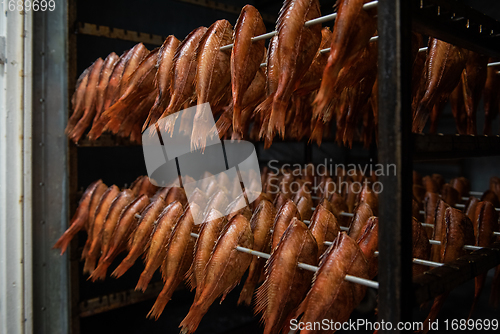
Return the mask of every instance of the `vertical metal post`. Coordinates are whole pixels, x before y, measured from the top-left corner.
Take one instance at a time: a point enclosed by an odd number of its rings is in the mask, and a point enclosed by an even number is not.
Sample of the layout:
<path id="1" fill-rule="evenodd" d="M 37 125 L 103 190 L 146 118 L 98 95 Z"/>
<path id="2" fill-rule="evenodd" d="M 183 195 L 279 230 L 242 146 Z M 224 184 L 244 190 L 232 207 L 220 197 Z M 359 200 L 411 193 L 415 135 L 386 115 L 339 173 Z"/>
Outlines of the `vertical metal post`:
<path id="1" fill-rule="evenodd" d="M 31 85 L 32 81 L 31 59 L 32 53 L 32 12 L 26 13 L 10 8 L 8 2 L 0 2 L 0 169 L 0 333 L 33 333 L 32 300 L 32 210 L 31 137 L 32 111 L 31 107 L 32 91 Z"/>
<path id="2" fill-rule="evenodd" d="M 67 140 L 64 131 L 67 121 L 68 100 L 67 89 L 67 8 L 64 2 L 58 2 L 54 11 L 39 11 L 34 13 L 33 64 L 33 194 L 33 292 L 34 326 L 36 333 L 69 333 L 68 318 L 68 268 L 67 255 L 60 256 L 58 251 L 51 248 L 68 225 L 68 177 Z"/>
<path id="3" fill-rule="evenodd" d="M 410 65 L 411 53 L 410 49 L 411 33 L 410 0 L 385 0 L 378 3 L 378 32 L 380 37 L 378 41 L 379 69 L 378 77 L 379 89 L 379 163 L 383 165 L 387 173 L 380 180 L 384 187 L 379 199 L 379 217 L 381 223 L 379 229 L 379 280 L 380 284 L 378 313 L 379 321 L 389 322 L 394 326 L 393 330 L 379 331 L 383 333 L 401 333 L 395 329 L 397 322 L 411 320 L 412 305 L 411 244 L 412 167 L 411 111 L 410 106 Z M 390 166 L 396 165 L 395 172 Z"/>

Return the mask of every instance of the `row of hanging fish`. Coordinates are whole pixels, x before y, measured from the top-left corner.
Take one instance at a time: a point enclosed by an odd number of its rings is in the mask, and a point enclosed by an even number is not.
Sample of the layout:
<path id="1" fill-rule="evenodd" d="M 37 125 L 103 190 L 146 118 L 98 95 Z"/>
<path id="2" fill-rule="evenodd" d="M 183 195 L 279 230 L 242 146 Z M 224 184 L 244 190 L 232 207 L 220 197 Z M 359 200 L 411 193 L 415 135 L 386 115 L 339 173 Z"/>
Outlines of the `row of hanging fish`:
<path id="1" fill-rule="evenodd" d="M 500 179 L 496 177 L 490 179 L 490 188 L 484 192 L 480 200 L 473 196 L 469 196 L 470 184 L 468 180 L 462 177 L 452 179 L 449 183 L 445 183 L 441 175 L 435 174 L 421 178 L 419 174 L 414 172 L 414 212 L 418 212 L 422 205 L 424 213 L 424 222 L 434 226 L 430 228 L 422 228 L 429 238 L 441 242 L 441 246 L 434 246 L 429 254 L 432 261 L 442 263 L 450 262 L 467 253 L 462 246 L 468 245 L 488 247 L 497 240 L 493 232 L 500 231 L 499 218 L 495 208 L 499 207 Z M 436 298 L 424 325 L 424 333 L 428 332 L 430 323 L 435 320 L 448 294 L 448 292 Z M 500 296 L 499 290 L 500 280 L 500 265 L 496 269 L 491 291 L 490 302 L 492 306 L 497 307 Z M 475 290 L 474 299 L 469 314 L 470 320 L 483 289 L 486 278 L 486 273 L 475 278 Z M 463 212 L 453 207 L 457 204 L 463 202 L 462 197 L 468 198 Z"/>
<path id="2" fill-rule="evenodd" d="M 177 287 L 185 280 L 191 289 L 196 289 L 195 299 L 188 315 L 181 325 L 185 334 L 193 332 L 212 303 L 220 296 L 224 299 L 248 270 L 248 275 L 237 303 L 249 305 L 253 302 L 257 314 L 261 312 L 267 333 L 277 333 L 286 328 L 292 318 L 302 315 L 301 321 L 311 321 L 325 317 L 344 322 L 363 297 L 366 288 L 343 280 L 346 274 L 373 279 L 377 272 L 377 259 L 373 256 L 378 240 L 378 196 L 369 186 L 373 179 L 359 173 L 347 173 L 340 168 L 336 172 L 346 182 L 368 181 L 362 189 L 350 192 L 348 187 L 339 187 L 340 191 L 329 191 L 334 178 L 324 171 L 315 174 L 313 164 L 308 164 L 299 172 L 286 169 L 277 174 L 263 169 L 261 178 L 263 193 L 249 207 L 242 196 L 232 203 L 227 200 L 235 190 L 228 191 L 237 182 L 221 175 L 215 181 L 208 176 L 199 181 L 199 186 L 188 199 L 183 189 L 177 186 L 159 188 L 152 185 L 147 177 L 140 177 L 129 188 L 122 191 L 115 186 L 108 187 L 100 181 L 92 183 L 84 193 L 70 227 L 55 245 L 64 251 L 78 230 L 86 230 L 88 235 L 82 256 L 85 261 L 84 271 L 90 274 L 92 280 L 103 279 L 116 256 L 124 251 L 127 255 L 110 275 L 120 278 L 143 254 L 145 267 L 135 288 L 145 291 L 156 269 L 160 269 L 165 285 L 148 316 L 158 318 Z M 492 178 L 489 189 L 479 201 L 471 196 L 464 212 L 453 208 L 470 190 L 470 183 L 465 178 L 455 178 L 448 183 L 438 174 L 422 178 L 415 172 L 414 183 L 426 190 L 424 198 L 420 198 L 421 191 L 414 190 L 414 218 L 420 217 L 419 210 L 424 209 L 424 222 L 434 225 L 434 229 L 424 228 L 415 218 L 412 223 L 413 239 L 413 257 L 438 262 L 449 262 L 465 254 L 461 247 L 466 244 L 488 247 L 494 240 L 492 231 L 499 231 L 495 208 L 498 204 L 499 178 Z M 271 254 L 269 261 L 236 250 L 236 245 Z M 297 267 L 298 262 L 318 266 L 318 272 L 314 274 Z M 429 267 L 413 264 L 413 276 L 426 272 Z M 484 276 L 476 279 L 476 300 L 484 284 Z M 429 319 L 436 316 L 444 297 L 437 300 Z M 492 300 L 498 300 L 498 282 L 493 285 Z M 340 309 L 334 298 L 344 298 L 347 304 Z M 439 240 L 443 245 L 430 247 L 429 239 Z M 316 182 L 322 185 L 314 190 L 308 187 Z M 353 212 L 353 218 L 345 217 L 342 212 Z M 341 232 L 341 226 L 349 227 L 348 233 Z M 331 297 L 325 305 L 324 294 Z"/>
<path id="3" fill-rule="evenodd" d="M 161 118 L 171 116 L 164 125 L 166 131 L 172 133 L 176 123 L 183 123 L 175 114 L 186 108 L 208 102 L 217 121 L 216 128 L 206 121 L 201 108 L 196 113 L 194 125 L 186 125 L 182 130 L 191 133 L 191 148 L 204 148 L 207 136 L 218 135 L 223 138 L 263 140 L 268 148 L 277 135 L 282 139 L 314 141 L 318 144 L 336 128 L 335 137 L 338 142 L 351 146 L 354 140 L 360 140 L 368 147 L 377 131 L 378 118 L 377 79 L 377 43 L 369 41 L 376 33 L 375 13 L 362 7 L 369 0 L 339 0 L 333 29 L 316 24 L 304 26 L 304 22 L 321 16 L 319 0 L 290 0 L 284 2 L 276 27 L 277 34 L 271 39 L 267 51 L 264 40 L 252 41 L 253 37 L 266 33 L 265 26 L 258 10 L 249 4 L 244 7 L 234 28 L 227 20 L 219 20 L 209 27 L 197 27 L 182 42 L 170 35 L 159 49 L 148 51 L 141 42 L 120 56 L 112 53 L 103 60 L 99 58 L 80 75 L 72 101 L 73 111 L 65 131 L 71 140 L 78 142 L 90 127 L 89 140 L 98 139 L 105 130 L 141 143 L 141 133 Z M 491 124 L 500 107 L 497 93 L 500 87 L 500 77 L 496 69 L 486 64 L 493 59 L 430 37 L 427 53 L 417 51 L 423 46 L 422 37 L 415 32 L 412 36 L 412 92 L 413 132 L 422 132 L 430 115 L 430 133 L 436 133 L 439 117 L 448 100 L 451 104 L 459 134 L 477 134 L 476 117 L 479 100 L 484 97 L 485 120 L 484 134 L 491 134 Z M 231 43 L 233 48 L 220 48 Z M 330 47 L 329 53 L 319 51 Z"/>

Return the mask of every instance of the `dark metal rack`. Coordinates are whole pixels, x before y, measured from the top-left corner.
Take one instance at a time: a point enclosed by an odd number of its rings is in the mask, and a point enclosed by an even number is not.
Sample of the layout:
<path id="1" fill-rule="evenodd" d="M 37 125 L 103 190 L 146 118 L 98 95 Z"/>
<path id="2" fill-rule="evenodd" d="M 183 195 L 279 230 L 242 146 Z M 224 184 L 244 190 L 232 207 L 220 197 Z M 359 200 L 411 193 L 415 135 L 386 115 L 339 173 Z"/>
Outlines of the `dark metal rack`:
<path id="1" fill-rule="evenodd" d="M 412 156 L 419 160 L 427 160 L 499 155 L 498 137 L 470 136 L 436 136 L 411 134 L 410 89 L 410 23 L 420 32 L 466 48 L 493 56 L 500 55 L 500 23 L 468 7 L 451 0 L 386 0 L 379 2 L 378 11 L 379 51 L 379 163 L 397 163 L 397 176 L 383 176 L 384 190 L 379 199 L 379 219 L 391 224 L 381 224 L 379 234 L 379 320 L 394 323 L 411 320 L 413 305 L 426 301 L 461 284 L 500 263 L 497 250 L 482 250 L 442 267 L 434 269 L 413 283 L 410 267 L 411 246 L 411 190 Z M 391 330 L 398 333 L 403 331 Z"/>

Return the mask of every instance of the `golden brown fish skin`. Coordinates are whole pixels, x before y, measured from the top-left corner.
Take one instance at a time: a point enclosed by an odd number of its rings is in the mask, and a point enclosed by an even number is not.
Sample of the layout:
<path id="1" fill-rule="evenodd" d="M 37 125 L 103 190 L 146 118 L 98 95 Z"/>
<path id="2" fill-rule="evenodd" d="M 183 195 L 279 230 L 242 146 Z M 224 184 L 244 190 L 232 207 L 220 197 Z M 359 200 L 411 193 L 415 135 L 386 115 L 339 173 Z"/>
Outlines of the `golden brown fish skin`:
<path id="1" fill-rule="evenodd" d="M 347 205 L 345 201 L 340 194 L 336 193 L 334 193 L 331 198 L 330 201 L 332 209 L 332 212 L 335 216 L 340 226 L 349 227 L 349 218 L 340 214 L 343 212 L 349 212 L 348 209 Z"/>
<path id="2" fill-rule="evenodd" d="M 92 232 L 92 243 L 89 248 L 88 255 L 85 262 L 83 272 L 86 273 L 92 273 L 95 268 L 97 260 L 101 250 L 101 231 L 105 222 L 106 216 L 113 202 L 120 192 L 119 188 L 115 185 L 111 185 L 102 196 L 98 205 L 96 209 L 93 229 Z"/>
<path id="3" fill-rule="evenodd" d="M 290 224 L 294 217 L 301 220 L 300 214 L 296 206 L 292 200 L 287 200 L 281 207 L 278 211 L 273 224 L 273 229 L 271 241 L 271 250 L 274 250 L 277 246 L 282 236 Z"/>
<path id="4" fill-rule="evenodd" d="M 444 200 L 439 199 L 436 205 L 434 217 L 434 228 L 432 236 L 433 240 L 441 241 L 443 228 L 445 230 L 445 213 L 447 208 L 450 206 L 443 201 Z M 431 248 L 431 260 L 435 262 L 439 262 L 440 254 L 439 256 L 440 246 L 435 246 Z"/>
<path id="5" fill-rule="evenodd" d="M 432 192 L 427 192 L 424 199 L 424 222 L 428 224 L 433 224 L 434 226 L 435 220 L 435 216 L 436 208 L 440 199 L 440 198 L 439 194 Z"/>
<path id="6" fill-rule="evenodd" d="M 172 71 L 171 84 L 170 88 L 171 96 L 169 104 L 161 116 L 160 119 L 173 114 L 181 110 L 183 104 L 187 102 L 193 95 L 195 86 L 195 79 L 197 67 L 197 61 L 196 50 L 198 47 L 200 41 L 208 29 L 205 27 L 199 27 L 190 32 L 177 48 L 174 58 L 174 63 Z M 167 121 L 164 128 L 172 132 L 175 124 L 175 119 L 172 123 Z"/>
<path id="7" fill-rule="evenodd" d="M 253 249 L 257 251 L 268 253 L 271 251 L 270 243 L 272 235 L 271 231 L 276 214 L 276 210 L 271 202 L 265 199 L 262 199 L 253 214 L 250 223 L 254 238 L 254 244 Z M 258 284 L 266 262 L 265 258 L 253 257 L 252 261 L 249 268 L 249 273 L 241 292 L 237 303 L 250 306 L 256 285 Z"/>
<path id="8" fill-rule="evenodd" d="M 108 55 L 104 61 L 104 64 L 100 74 L 99 81 L 97 86 L 96 99 L 96 113 L 93 120 L 93 123 L 96 123 L 100 117 L 100 116 L 104 110 L 104 105 L 105 93 L 109 83 L 109 81 L 114 69 L 120 58 L 116 53 L 113 52 Z"/>
<path id="9" fill-rule="evenodd" d="M 424 177 L 423 176 L 422 181 L 424 188 L 425 186 L 426 192 L 435 193 L 439 193 L 440 191 L 440 190 L 436 182 L 431 176 L 428 175 Z"/>
<path id="10" fill-rule="evenodd" d="M 361 202 L 356 208 L 354 214 L 352 218 L 351 223 L 348 234 L 352 239 L 357 240 L 360 234 L 368 219 L 373 216 L 373 212 L 370 206 L 366 202 Z"/>
<path id="11" fill-rule="evenodd" d="M 476 214 L 476 210 L 477 206 L 480 201 L 476 197 L 472 196 L 470 196 L 466 204 L 465 205 L 465 209 L 464 211 L 465 213 L 471 221 L 475 224 Z"/>
<path id="12" fill-rule="evenodd" d="M 470 183 L 466 178 L 462 177 L 458 177 L 451 180 L 450 179 L 450 184 L 454 189 L 458 191 L 458 195 L 459 201 L 460 202 L 462 197 L 468 196 L 470 189 Z"/>
<path id="13" fill-rule="evenodd" d="M 145 291 L 154 273 L 161 265 L 165 257 L 166 251 L 166 247 L 170 239 L 175 226 L 179 218 L 183 212 L 183 207 L 181 203 L 177 201 L 174 201 L 167 206 L 158 217 L 155 229 L 152 235 L 149 249 L 148 249 L 145 261 L 145 269 L 141 274 L 135 290 L 140 290 Z"/>
<path id="14" fill-rule="evenodd" d="M 486 82 L 488 66 L 488 57 L 469 50 L 469 56 L 464 70 L 462 73 L 462 80 L 463 84 L 465 108 L 467 113 L 467 134 L 472 135 L 477 135 L 476 117 L 477 109 Z"/>
<path id="15" fill-rule="evenodd" d="M 452 111 L 453 116 L 456 124 L 457 133 L 463 135 L 467 134 L 467 113 L 465 107 L 464 97 L 463 92 L 464 92 L 462 79 L 460 81 L 453 91 L 450 93 L 449 99 Z"/>
<path id="16" fill-rule="evenodd" d="M 323 119 L 323 114 L 327 109 L 333 97 L 332 93 L 338 84 L 337 78 L 341 70 L 348 61 L 354 59 L 368 44 L 376 29 L 376 20 L 371 13 L 363 9 L 363 5 L 369 0 L 343 0 L 338 3 L 337 17 L 333 28 L 331 48 L 327 64 L 324 71 L 320 89 L 314 102 L 315 106 L 314 117 L 318 116 Z"/>
<path id="17" fill-rule="evenodd" d="M 118 278 L 122 276 L 135 262 L 139 256 L 143 254 L 147 249 L 149 240 L 154 228 L 156 220 L 165 207 L 165 202 L 162 197 L 158 197 L 155 202 L 150 203 L 142 213 L 132 240 L 130 250 L 128 254 L 114 271 L 111 276 Z"/>
<path id="18" fill-rule="evenodd" d="M 441 235 L 440 239 L 434 239 L 442 241 L 439 247 L 439 257 L 437 262 L 446 263 L 455 260 L 461 256 L 465 255 L 467 251 L 463 249 L 463 245 L 469 245 L 474 243 L 474 229 L 471 221 L 462 211 L 449 207 L 445 210 L 444 217 L 444 225 L 441 231 Z M 424 324 L 424 329 L 423 333 L 427 333 L 429 330 L 429 324 L 435 320 L 448 294 L 448 292 L 435 298 L 434 303 L 428 316 Z"/>
<path id="19" fill-rule="evenodd" d="M 106 257 L 111 256 L 115 256 L 120 252 L 126 249 L 127 243 L 131 235 L 134 231 L 137 225 L 137 219 L 134 215 L 139 214 L 151 203 L 149 199 L 146 195 L 142 195 L 138 197 L 126 207 L 121 216 L 118 224 L 113 234 L 113 238 L 110 244 L 110 248 Z M 117 254 L 113 254 L 114 251 Z"/>
<path id="20" fill-rule="evenodd" d="M 494 206 L 495 207 L 500 207 L 500 201 L 498 197 L 495 192 L 489 189 L 486 191 L 485 191 L 481 197 L 481 201 L 487 201 L 491 202 Z"/>
<path id="21" fill-rule="evenodd" d="M 345 233 L 341 232 L 329 248 L 319 264 L 319 270 L 315 273 L 312 286 L 304 300 L 295 314 L 295 319 L 302 314 L 301 320 L 305 323 L 309 322 L 320 321 L 326 319 L 341 323 L 347 321 L 351 313 L 354 309 L 361 301 L 366 291 L 366 287 L 359 284 L 352 283 L 345 280 L 347 274 L 363 278 L 368 278 L 368 264 L 363 253 L 357 243 Z M 317 331 L 309 330 L 302 330 L 301 334 L 317 333 Z"/>
<path id="22" fill-rule="evenodd" d="M 68 132 L 69 139 L 76 143 L 81 138 L 83 134 L 91 123 L 94 117 L 96 109 L 96 104 L 97 86 L 99 79 L 100 75 L 104 62 L 102 58 L 98 58 L 94 63 L 90 72 L 86 89 L 83 108 L 84 108 L 83 114 L 71 132 Z"/>
<path id="23" fill-rule="evenodd" d="M 181 333 L 193 333 L 198 326 L 202 318 L 216 298 L 222 295 L 221 302 L 225 299 L 226 295 L 236 286 L 252 261 L 252 255 L 235 250 L 237 246 L 253 249 L 253 236 L 249 221 L 243 215 L 237 215 L 226 226 L 218 240 L 212 255 L 206 267 L 202 282 L 200 286 L 200 293 L 198 298 L 193 303 L 188 314 L 178 327 L 182 327 Z"/>
<path id="24" fill-rule="evenodd" d="M 236 215 L 240 214 L 244 216 L 249 220 L 251 219 L 252 213 L 252 212 L 246 202 L 245 194 L 241 193 L 233 202 L 229 203 L 225 211 L 225 215 L 228 221 L 232 219 Z"/>
<path id="25" fill-rule="evenodd" d="M 442 198 L 445 202 L 451 206 L 455 206 L 456 204 L 460 202 L 461 199 L 458 191 L 450 185 L 449 184 L 445 184 L 442 189 L 441 194 Z"/>
<path id="26" fill-rule="evenodd" d="M 134 143 L 141 144 L 142 140 L 141 126 L 147 117 L 149 111 L 152 106 L 157 95 L 156 88 L 149 86 L 152 90 L 144 97 L 142 99 L 135 109 L 133 109 L 133 112 L 129 113 L 125 117 L 119 126 L 115 122 L 114 129 L 112 132 L 118 129 L 116 133 L 119 136 L 125 138 L 130 138 L 130 141 Z M 107 127 L 108 130 L 112 128 Z M 153 74 L 149 77 L 152 78 Z M 110 121 L 108 124 L 112 124 Z"/>
<path id="27" fill-rule="evenodd" d="M 106 184 L 100 183 L 95 190 L 92 195 L 91 201 L 89 207 L 89 214 L 87 226 L 86 228 L 87 232 L 87 239 L 84 248 L 82 252 L 82 260 L 86 258 L 88 254 L 92 241 L 92 236 L 95 217 L 97 207 L 101 199 L 103 194 L 105 193 L 108 188 Z"/>
<path id="28" fill-rule="evenodd" d="M 231 78 L 231 50 L 220 50 L 221 47 L 232 43 L 233 30 L 231 24 L 226 20 L 218 20 L 209 28 L 201 40 L 197 49 L 197 56 L 196 85 L 195 89 L 198 107 L 194 118 L 191 140 L 191 149 L 205 149 L 206 137 L 211 129 L 211 125 L 203 111 L 206 110 L 201 105 L 208 102 L 212 109 L 223 96 L 226 86 L 230 84 Z"/>
<path id="29" fill-rule="evenodd" d="M 252 42 L 251 38 L 266 33 L 266 27 L 258 10 L 250 4 L 243 7 L 234 29 L 233 36 L 234 43 L 231 54 L 231 79 L 233 108 L 234 112 L 233 121 L 233 130 L 239 132 L 243 133 L 243 124 L 240 118 L 243 105 L 243 97 L 247 90 L 250 86 L 260 68 L 261 61 L 264 55 L 265 49 L 265 41 L 263 40 Z"/>
<path id="30" fill-rule="evenodd" d="M 180 202 L 184 208 L 188 202 L 186 194 L 184 189 L 180 187 L 171 187 L 169 191 L 165 200 L 167 206 L 168 205 L 175 201 L 176 201 Z"/>
<path id="31" fill-rule="evenodd" d="M 329 54 L 325 52 L 321 53 L 320 50 L 330 47 L 332 38 L 332 33 L 329 27 L 325 27 L 321 29 L 322 36 L 320 45 L 312 62 L 309 68 L 300 82 L 300 86 L 296 89 L 294 93 L 300 96 L 306 95 L 320 88 L 322 75 L 328 61 Z"/>
<path id="32" fill-rule="evenodd" d="M 133 53 L 129 52 L 133 50 L 131 49 L 124 52 L 121 56 L 114 68 L 104 95 L 104 102 L 103 111 L 106 110 L 114 104 L 119 98 L 119 91 L 124 69 L 132 54 Z"/>
<path id="33" fill-rule="evenodd" d="M 194 222 L 200 210 L 196 204 L 190 204 L 186 209 L 178 221 L 173 231 L 167 246 L 166 254 L 161 267 L 162 277 L 165 283 L 163 288 L 157 298 L 155 303 L 147 316 L 149 318 L 154 318 L 157 320 L 177 287 L 183 280 L 193 260 L 193 251 L 195 243 L 195 239 L 191 235 L 195 228 Z"/>
<path id="34" fill-rule="evenodd" d="M 101 259 L 106 256 L 109 249 L 111 238 L 117 224 L 122 213 L 128 205 L 133 201 L 134 197 L 132 191 L 128 189 L 123 190 L 125 191 L 120 192 L 111 205 L 106 216 L 104 224 L 100 232 L 101 244 Z"/>
<path id="35" fill-rule="evenodd" d="M 268 132 L 268 126 L 271 114 L 274 96 L 277 89 L 279 78 L 279 73 L 280 69 L 279 64 L 279 59 L 277 50 L 278 40 L 278 35 L 275 35 L 270 41 L 267 55 L 266 78 L 266 98 L 255 108 L 255 114 L 260 116 L 261 120 L 261 126 L 258 137 L 260 140 L 265 138 L 265 149 L 269 148 L 272 143 L 273 138 L 267 136 Z"/>
<path id="36" fill-rule="evenodd" d="M 133 75 L 133 74 L 142 62 L 150 52 L 148 50 L 142 43 L 139 43 L 133 47 L 130 51 L 131 54 L 129 59 L 124 68 L 121 80 L 120 81 L 120 87 L 118 93 L 117 100 L 120 99 L 129 87 L 129 81 Z"/>
<path id="37" fill-rule="evenodd" d="M 311 198 L 307 196 L 304 196 L 299 199 L 297 204 L 297 208 L 301 216 L 304 220 L 310 220 L 312 215 L 312 211 L 313 203 Z"/>
<path id="38" fill-rule="evenodd" d="M 130 115 L 142 114 L 144 109 L 150 108 L 153 102 L 148 102 L 155 99 L 150 96 L 154 90 L 154 79 L 156 72 L 156 65 L 159 49 L 157 48 L 149 53 L 140 63 L 128 79 L 126 87 L 118 101 L 102 113 L 99 121 L 89 134 L 89 138 L 96 139 L 101 134 L 103 130 L 109 130 L 114 134 L 118 133 L 120 127 Z"/>
<path id="39" fill-rule="evenodd" d="M 318 247 L 315 239 L 305 224 L 295 218 L 287 229 L 278 246 L 273 252 L 266 264 L 265 270 L 266 278 L 261 287 L 257 291 L 255 313 L 262 313 L 262 319 L 265 325 L 264 332 L 266 334 L 279 333 L 288 326 L 293 314 L 309 289 L 314 273 L 310 271 L 303 270 L 297 267 L 298 262 L 316 266 L 318 257 Z"/>
<path id="40" fill-rule="evenodd" d="M 427 233 L 424 227 L 419 223 L 417 219 L 413 218 L 412 223 L 412 257 L 425 260 L 429 260 L 431 255 L 431 247 Z M 424 272 L 428 270 L 428 267 L 423 265 L 417 264 L 413 264 L 412 271 L 413 278 L 424 273 Z"/>
<path id="41" fill-rule="evenodd" d="M 145 131 L 149 126 L 155 124 L 167 106 L 170 100 L 170 96 L 171 80 L 173 71 L 172 71 L 175 53 L 180 43 L 180 41 L 175 36 L 171 35 L 166 38 L 159 51 L 157 65 L 158 70 L 157 70 L 154 81 L 157 91 L 157 95 L 154 104 L 150 109 L 148 117 L 142 127 L 142 131 Z"/>
<path id="42" fill-rule="evenodd" d="M 304 22 L 321 16 L 320 6 L 318 0 L 290 0 L 285 2 L 278 18 L 277 27 L 278 40 L 277 51 L 279 56 L 280 68 L 278 86 L 273 101 L 272 109 L 268 126 L 268 137 L 273 137 L 276 130 L 283 139 L 285 134 L 285 119 L 286 111 L 290 102 L 293 91 L 298 87 L 302 78 L 310 66 L 319 48 L 321 41 L 321 25 L 304 26 Z"/>
<path id="43" fill-rule="evenodd" d="M 194 255 L 191 266 L 186 274 L 186 277 L 191 291 L 196 288 L 195 301 L 199 296 L 201 290 L 198 288 L 202 281 L 205 268 L 210 258 L 215 247 L 216 243 L 228 221 L 222 213 L 214 209 L 212 209 L 205 218 L 201 225 L 199 236 L 196 240 L 193 253 Z"/>
<path id="44" fill-rule="evenodd" d="M 441 96 L 448 96 L 455 88 L 459 82 L 461 74 L 466 65 L 469 53 L 469 51 L 434 38 L 429 39 L 429 48 L 425 67 L 427 72 L 426 77 L 425 92 L 415 113 L 413 119 L 413 132 L 421 133 L 433 106 L 438 101 Z"/>
<path id="45" fill-rule="evenodd" d="M 378 229 L 379 223 L 377 217 L 370 217 L 367 221 L 357 240 L 356 240 L 358 244 L 366 259 L 369 266 L 368 275 L 371 280 L 377 275 L 378 271 L 378 259 L 373 252 L 378 251 Z M 430 247 L 429 241 L 427 244 Z"/>
<path id="46" fill-rule="evenodd" d="M 195 203 L 201 208 L 205 208 L 207 204 L 209 199 L 205 194 L 206 193 L 202 192 L 199 188 L 196 188 L 191 195 L 189 199 L 189 203 Z"/>
<path id="47" fill-rule="evenodd" d="M 73 112 L 71 116 L 65 129 L 65 134 L 68 135 L 72 132 L 75 126 L 82 116 L 84 111 L 84 105 L 86 89 L 88 82 L 90 73 L 93 67 L 93 64 L 86 69 L 84 71 L 77 80 L 75 92 L 72 98 L 72 102 Z"/>
<path id="48" fill-rule="evenodd" d="M 76 212 L 72 219 L 71 218 L 70 226 L 58 240 L 54 245 L 53 248 L 61 248 L 61 256 L 65 252 L 69 244 L 73 238 L 82 228 L 86 228 L 88 223 L 89 218 L 91 214 L 90 209 L 92 202 L 93 195 L 96 191 L 101 185 L 105 187 L 102 180 L 97 180 L 88 186 L 81 198 Z M 88 233 L 88 227 L 87 230 Z"/>
<path id="49" fill-rule="evenodd" d="M 318 246 L 318 256 L 321 256 L 323 254 L 327 247 L 324 243 L 326 241 L 333 241 L 337 236 L 340 231 L 340 227 L 334 215 L 329 211 L 320 203 L 316 208 L 316 209 L 311 219 L 311 224 L 310 222 L 309 228 L 312 234 L 317 242 Z"/>
<path id="50" fill-rule="evenodd" d="M 149 202 L 147 196 L 143 195 L 135 200 L 131 190 L 126 189 L 119 195 L 110 208 L 105 224 L 102 230 L 101 243 L 102 254 L 99 260 L 98 265 L 89 278 L 94 282 L 100 279 L 104 280 L 106 276 L 107 270 L 116 256 L 123 250 L 132 228 L 133 223 L 136 221 L 135 214 L 139 213 Z"/>
<path id="51" fill-rule="evenodd" d="M 206 216 L 210 211 L 210 210 L 214 209 L 221 212 L 224 212 L 229 203 L 226 195 L 224 191 L 220 190 L 213 195 L 211 197 L 208 202 L 206 208 L 205 206 L 203 216 Z"/>
<path id="52" fill-rule="evenodd" d="M 492 66 L 487 68 L 487 76 L 484 88 L 483 94 L 484 104 L 485 118 L 483 132 L 484 135 L 491 135 L 492 133 L 491 123 L 492 123 L 499 113 L 500 107 L 500 97 L 498 93 L 500 86 L 500 76 L 497 72 L 499 71 Z M 494 58 L 490 58 L 488 62 L 496 62 L 499 60 Z"/>
<path id="53" fill-rule="evenodd" d="M 365 184 L 362 191 L 361 191 L 359 199 L 359 202 L 364 202 L 368 204 L 372 210 L 374 215 L 377 216 L 378 214 L 378 195 L 373 191 L 372 186 L 373 185 Z"/>
<path id="54" fill-rule="evenodd" d="M 481 247 L 489 247 L 494 242 L 496 238 L 493 233 L 498 231 L 499 227 L 498 220 L 498 215 L 493 205 L 489 202 L 479 202 L 477 205 L 474 219 L 472 220 L 475 237 L 475 245 Z M 470 319 L 476 306 L 485 284 L 487 273 L 483 273 L 475 278 L 475 293 L 473 303 L 470 310 L 468 319 Z"/>

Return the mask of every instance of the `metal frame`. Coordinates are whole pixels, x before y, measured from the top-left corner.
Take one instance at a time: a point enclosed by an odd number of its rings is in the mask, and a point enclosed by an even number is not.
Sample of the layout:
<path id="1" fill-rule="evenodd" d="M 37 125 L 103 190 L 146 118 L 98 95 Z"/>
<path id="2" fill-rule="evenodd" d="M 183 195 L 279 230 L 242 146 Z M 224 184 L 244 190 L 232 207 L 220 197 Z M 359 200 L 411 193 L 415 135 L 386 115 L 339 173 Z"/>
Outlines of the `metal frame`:
<path id="1" fill-rule="evenodd" d="M 64 131 L 67 120 L 68 99 L 67 90 L 68 85 L 67 74 L 68 55 L 67 42 L 68 31 L 66 6 L 62 4 L 51 12 L 35 12 L 33 22 L 33 101 L 33 219 L 33 291 L 34 327 L 37 333 L 69 333 L 68 299 L 69 284 L 67 255 L 61 257 L 58 252 L 51 250 L 52 246 L 68 226 L 68 146 Z"/>
<path id="2" fill-rule="evenodd" d="M 32 13 L 22 14 L 16 11 L 8 11 L 7 2 L 2 2 L 0 6 L 0 11 L 3 17 L 0 21 L 0 120 L 0 200 L 0 333 L 29 333 L 33 332 L 32 285 L 32 238 L 31 213 L 32 197 L 31 186 L 32 178 L 31 171 L 32 147 L 30 138 L 32 134 L 31 124 L 32 74 L 31 62 L 32 46 Z"/>
<path id="3" fill-rule="evenodd" d="M 378 3 L 378 25 L 379 39 L 378 43 L 379 119 L 378 164 L 397 164 L 396 175 L 385 175 L 379 178 L 385 188 L 379 196 L 379 220 L 385 223 L 379 225 L 379 295 L 378 320 L 395 324 L 399 322 L 411 320 L 413 306 L 411 292 L 411 246 L 412 192 L 411 194 L 412 174 L 411 146 L 412 147 L 410 101 L 410 52 L 411 31 L 410 8 L 407 0 L 385 0 Z M 395 330 L 390 332 L 400 333 Z M 380 331 L 385 333 L 390 331 Z"/>

